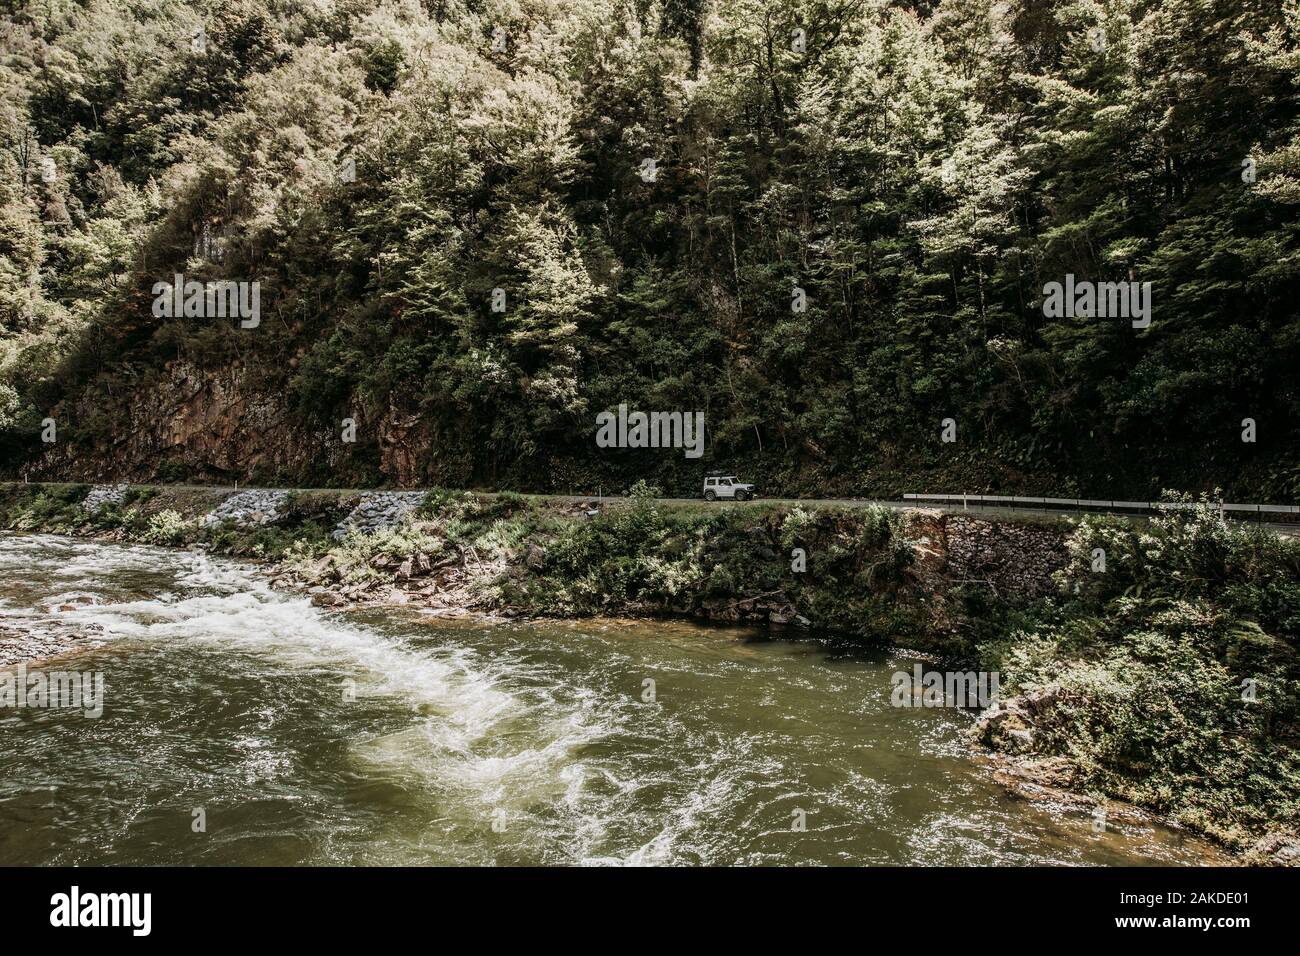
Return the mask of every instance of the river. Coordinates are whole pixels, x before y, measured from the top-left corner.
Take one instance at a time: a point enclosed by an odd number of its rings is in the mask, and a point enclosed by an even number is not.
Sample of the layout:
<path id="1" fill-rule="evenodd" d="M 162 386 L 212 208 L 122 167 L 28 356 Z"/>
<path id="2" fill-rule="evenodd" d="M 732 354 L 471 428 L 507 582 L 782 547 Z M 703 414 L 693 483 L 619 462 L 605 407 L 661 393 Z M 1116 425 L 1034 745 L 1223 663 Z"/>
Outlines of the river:
<path id="1" fill-rule="evenodd" d="M 58 657 L 27 668 L 104 674 L 103 715 L 70 708 L 0 707 L 0 864 L 30 864 L 589 864 L 1191 864 L 1215 861 L 1205 844 L 1161 827 L 1094 833 L 1091 817 L 1011 798 L 961 738 L 970 716 L 952 709 L 892 708 L 890 675 L 914 664 L 912 656 L 833 641 L 667 622 L 493 622 L 432 617 L 410 609 L 328 611 L 268 588 L 255 568 L 205 554 L 38 535 L 0 535 L 0 629 L 50 642 L 70 634 L 91 634 Z"/>

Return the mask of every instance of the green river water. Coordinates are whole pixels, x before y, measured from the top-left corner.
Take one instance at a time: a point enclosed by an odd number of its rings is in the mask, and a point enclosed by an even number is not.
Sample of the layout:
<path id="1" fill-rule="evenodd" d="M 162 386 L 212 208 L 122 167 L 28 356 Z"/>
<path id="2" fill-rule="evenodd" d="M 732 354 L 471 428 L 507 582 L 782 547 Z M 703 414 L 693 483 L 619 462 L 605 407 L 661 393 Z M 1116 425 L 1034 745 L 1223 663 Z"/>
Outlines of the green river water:
<path id="1" fill-rule="evenodd" d="M 0 535 L 0 624 L 9 634 L 95 634 L 62 657 L 28 668 L 103 673 L 106 687 L 102 717 L 72 709 L 0 708 L 0 856 L 2 864 L 641 864 L 1193 864 L 1216 861 L 1205 844 L 1160 827 L 1094 833 L 1091 817 L 1011 798 L 960 737 L 971 718 L 959 710 L 890 707 L 891 673 L 912 668 L 913 657 L 840 642 L 665 622 L 481 622 L 431 617 L 412 610 L 330 612 L 268 588 L 253 567 L 196 553 L 42 536 Z M 654 681 L 654 701 L 644 700 L 647 679 Z"/>

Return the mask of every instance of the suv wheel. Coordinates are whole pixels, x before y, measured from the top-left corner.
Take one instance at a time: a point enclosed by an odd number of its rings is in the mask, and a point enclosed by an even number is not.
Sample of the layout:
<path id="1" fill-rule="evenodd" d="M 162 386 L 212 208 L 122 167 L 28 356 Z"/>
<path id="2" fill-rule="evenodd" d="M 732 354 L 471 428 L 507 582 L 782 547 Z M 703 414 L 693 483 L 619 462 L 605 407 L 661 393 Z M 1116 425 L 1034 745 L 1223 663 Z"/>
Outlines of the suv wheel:
<path id="1" fill-rule="evenodd" d="M 704 496 L 705 500 L 709 501 L 713 501 L 716 499 L 716 495 L 715 491 L 710 489 L 704 492 Z"/>
<path id="2" fill-rule="evenodd" d="M 750 496 L 748 492 L 742 490 L 738 490 L 735 495 L 736 500 L 740 501 L 744 501 L 748 500 Z"/>

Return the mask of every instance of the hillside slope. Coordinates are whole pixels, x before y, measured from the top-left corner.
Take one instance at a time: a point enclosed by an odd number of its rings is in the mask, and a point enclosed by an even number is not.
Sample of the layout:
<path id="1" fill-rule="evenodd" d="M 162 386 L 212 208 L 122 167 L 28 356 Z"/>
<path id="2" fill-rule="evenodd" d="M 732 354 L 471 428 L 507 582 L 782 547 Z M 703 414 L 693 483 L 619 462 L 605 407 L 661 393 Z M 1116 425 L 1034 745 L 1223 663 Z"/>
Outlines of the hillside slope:
<path id="1" fill-rule="evenodd" d="M 176 0 L 18 1 L 0 46 L 0 472 L 61 479 L 238 480 L 305 485 L 432 484 L 563 491 L 626 487 L 642 476 L 677 494 L 694 491 L 703 465 L 738 467 L 773 493 L 891 495 L 923 489 L 1124 497 L 1223 487 L 1231 499 L 1291 501 L 1300 496 L 1300 260 L 1299 13 L 1269 0 L 946 0 L 914 3 L 729 0 L 426 0 L 183 3 Z M 674 449 L 598 448 L 595 415 L 618 408 L 705 413 L 707 442 L 700 460 Z M 1055 312 L 1043 289 L 1075 282 L 1149 283 L 1150 323 Z M 158 314 L 175 278 L 259 284 L 257 320 Z"/>

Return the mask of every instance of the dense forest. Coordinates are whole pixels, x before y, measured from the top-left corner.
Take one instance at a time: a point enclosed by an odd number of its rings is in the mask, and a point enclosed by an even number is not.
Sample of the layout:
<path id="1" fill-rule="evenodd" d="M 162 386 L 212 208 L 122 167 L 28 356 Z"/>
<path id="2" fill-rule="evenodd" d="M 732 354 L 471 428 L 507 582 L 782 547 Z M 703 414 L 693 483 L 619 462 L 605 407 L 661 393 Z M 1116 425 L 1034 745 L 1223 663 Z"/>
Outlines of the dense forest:
<path id="1" fill-rule="evenodd" d="M 230 479 L 318 485 L 412 483 L 542 490 L 615 490 L 643 477 L 677 492 L 697 491 L 703 467 L 733 467 L 768 493 L 881 495 L 923 490 L 1131 497 L 1220 486 L 1236 501 L 1295 501 L 1300 490 L 1300 10 L 1292 0 L 331 0 L 5 0 L 0 74 L 0 471 L 64 478 Z M 705 412 L 706 454 L 596 446 L 596 414 L 618 407 Z M 239 398 L 211 415 L 218 443 L 268 431 L 276 453 L 231 460 L 151 414 L 207 376 L 238 384 Z M 261 322 L 157 316 L 154 288 L 175 276 L 260 283 Z M 1069 281 L 1150 283 L 1150 324 L 1045 310 L 1045 285 Z"/>

